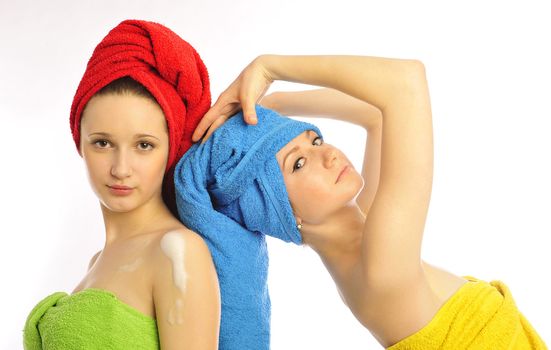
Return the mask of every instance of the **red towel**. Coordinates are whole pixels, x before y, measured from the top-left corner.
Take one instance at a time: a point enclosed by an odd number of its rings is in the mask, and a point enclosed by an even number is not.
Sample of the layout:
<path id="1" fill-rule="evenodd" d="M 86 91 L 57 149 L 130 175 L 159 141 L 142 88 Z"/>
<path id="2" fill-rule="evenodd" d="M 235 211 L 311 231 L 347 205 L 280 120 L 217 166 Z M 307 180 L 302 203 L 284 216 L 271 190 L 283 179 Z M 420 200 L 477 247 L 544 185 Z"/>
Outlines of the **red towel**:
<path id="1" fill-rule="evenodd" d="M 175 213 L 173 170 L 176 163 L 192 144 L 191 136 L 199 121 L 210 107 L 211 99 L 208 72 L 200 57 L 193 47 L 168 28 L 158 23 L 136 20 L 127 20 L 114 27 L 94 50 L 77 90 L 71 107 L 70 124 L 73 137 L 78 150 L 80 142 L 80 121 L 83 109 L 94 94 L 111 82 L 127 75 L 142 84 L 156 99 L 163 111 L 168 124 L 170 147 L 163 191 L 165 201 Z"/>

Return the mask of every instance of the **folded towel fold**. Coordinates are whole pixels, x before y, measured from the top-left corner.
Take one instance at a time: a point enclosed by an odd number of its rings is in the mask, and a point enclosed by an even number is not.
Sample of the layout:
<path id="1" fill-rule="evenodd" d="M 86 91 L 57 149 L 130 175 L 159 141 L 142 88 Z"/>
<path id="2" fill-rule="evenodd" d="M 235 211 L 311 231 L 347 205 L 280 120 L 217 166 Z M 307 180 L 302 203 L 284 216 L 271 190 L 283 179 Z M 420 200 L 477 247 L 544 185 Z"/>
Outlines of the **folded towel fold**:
<path id="1" fill-rule="evenodd" d="M 155 319 L 141 313 L 128 305 L 123 303 L 111 292 L 99 289 L 86 289 L 72 295 L 61 292 L 54 293 L 38 303 L 28 316 L 24 330 L 24 350 L 77 350 L 108 349 L 115 350 L 138 349 L 149 350 L 160 349 L 157 327 Z"/>
<path id="2" fill-rule="evenodd" d="M 436 349 L 448 350 L 468 349 L 509 350 L 548 349 L 534 329 L 517 308 L 510 292 L 506 285 L 499 281 L 486 282 L 468 276 L 469 281 L 460 288 L 441 308 L 429 323 L 419 331 L 388 348 L 388 350 L 427 350 Z"/>

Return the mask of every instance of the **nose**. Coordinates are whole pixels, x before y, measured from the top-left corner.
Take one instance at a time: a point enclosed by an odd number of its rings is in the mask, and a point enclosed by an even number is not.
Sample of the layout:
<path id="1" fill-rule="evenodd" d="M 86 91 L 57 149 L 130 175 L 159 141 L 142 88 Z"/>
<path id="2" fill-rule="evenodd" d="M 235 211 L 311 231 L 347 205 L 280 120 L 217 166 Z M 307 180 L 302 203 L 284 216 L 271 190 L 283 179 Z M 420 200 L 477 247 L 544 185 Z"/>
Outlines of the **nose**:
<path id="1" fill-rule="evenodd" d="M 114 152 L 114 158 L 112 164 L 111 171 L 111 175 L 117 178 L 122 179 L 128 177 L 132 175 L 131 162 L 127 153 L 123 150 L 119 150 L 116 152 Z"/>
<path id="2" fill-rule="evenodd" d="M 336 158 L 337 160 L 337 154 L 336 150 L 332 147 L 326 147 L 323 154 L 323 163 L 326 168 L 331 168 L 335 163 Z"/>

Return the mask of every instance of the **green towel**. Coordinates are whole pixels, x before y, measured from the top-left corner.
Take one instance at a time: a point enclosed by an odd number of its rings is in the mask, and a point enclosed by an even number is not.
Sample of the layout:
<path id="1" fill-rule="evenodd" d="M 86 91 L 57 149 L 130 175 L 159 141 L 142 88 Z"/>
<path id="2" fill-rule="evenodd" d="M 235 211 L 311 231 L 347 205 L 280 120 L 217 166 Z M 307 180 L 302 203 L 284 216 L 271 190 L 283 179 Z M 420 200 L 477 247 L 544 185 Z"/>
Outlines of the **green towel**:
<path id="1" fill-rule="evenodd" d="M 92 349 L 160 349 L 156 321 L 117 299 L 115 295 L 109 291 L 98 289 L 86 289 L 72 295 L 61 292 L 54 293 L 43 300 L 32 310 L 26 321 L 24 332 L 24 349 L 29 350 L 68 350 L 77 349 L 81 350 Z"/>

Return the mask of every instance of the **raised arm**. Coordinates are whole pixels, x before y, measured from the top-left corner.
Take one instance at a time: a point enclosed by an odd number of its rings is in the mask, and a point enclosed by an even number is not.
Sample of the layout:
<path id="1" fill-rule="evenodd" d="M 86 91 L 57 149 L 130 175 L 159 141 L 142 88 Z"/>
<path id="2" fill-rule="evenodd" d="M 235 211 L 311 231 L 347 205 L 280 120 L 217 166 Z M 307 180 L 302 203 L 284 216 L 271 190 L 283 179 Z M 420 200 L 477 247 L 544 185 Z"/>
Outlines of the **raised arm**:
<path id="1" fill-rule="evenodd" d="M 255 123 L 255 103 L 259 101 L 275 79 L 333 88 L 377 107 L 383 113 L 383 123 L 379 186 L 367 218 L 362 247 L 364 274 L 370 280 L 392 279 L 394 283 L 418 277 L 422 270 L 420 253 L 425 221 L 431 194 L 433 165 L 432 122 L 429 94 L 423 65 L 420 61 L 360 56 L 291 56 L 263 55 L 254 60 L 222 94 L 197 127 L 194 136 L 202 135 L 209 126 L 217 127 L 230 114 L 242 107 L 246 121 Z"/>
<path id="2" fill-rule="evenodd" d="M 275 92 L 265 96 L 261 101 L 262 106 L 275 110 L 282 115 L 291 116 L 316 117 L 329 118 L 349 122 L 365 129 L 367 133 L 367 141 L 365 145 L 362 176 L 366 184 L 358 197 L 357 202 L 363 212 L 367 213 L 373 201 L 379 183 L 382 128 L 382 113 L 378 108 L 366 102 L 350 96 L 337 90 L 328 88 L 301 91 Z"/>
<path id="3" fill-rule="evenodd" d="M 260 59 L 274 80 L 285 80 L 334 88 L 378 107 L 383 113 L 381 168 L 378 191 L 368 216 L 364 234 L 363 255 L 366 276 L 370 279 L 396 279 L 392 284 L 418 277 L 421 270 L 421 242 L 432 189 L 433 162 L 432 119 L 428 89 L 423 65 L 419 61 L 368 57 L 346 56 L 269 56 Z"/>
<path id="4" fill-rule="evenodd" d="M 355 273 L 358 293 L 362 295 L 361 304 L 353 306 L 354 310 L 362 310 L 360 315 L 356 315 L 369 329 L 390 344 L 416 331 L 430 320 L 438 308 L 438 302 L 428 283 L 421 261 L 421 246 L 432 186 L 433 163 L 432 119 L 428 89 L 423 65 L 419 61 L 355 56 L 285 56 L 267 55 L 256 58 L 221 95 L 200 123 L 196 131 L 199 137 L 211 124 L 215 127 L 235 109 L 242 107 L 246 122 L 252 124 L 256 123 L 254 106 L 260 99 L 273 80 L 281 80 L 333 88 L 373 105 L 382 112 L 383 118 L 379 185 L 364 226 L 359 269 Z"/>

